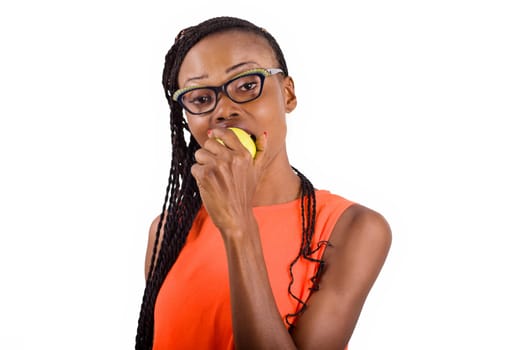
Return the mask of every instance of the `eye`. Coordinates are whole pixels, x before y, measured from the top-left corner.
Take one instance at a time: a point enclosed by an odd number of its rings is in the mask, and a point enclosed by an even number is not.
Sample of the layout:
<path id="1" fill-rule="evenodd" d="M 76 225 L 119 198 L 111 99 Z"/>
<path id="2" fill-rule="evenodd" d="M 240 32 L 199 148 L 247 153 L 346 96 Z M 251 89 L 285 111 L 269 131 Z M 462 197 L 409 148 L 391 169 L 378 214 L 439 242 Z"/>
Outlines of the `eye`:
<path id="1" fill-rule="evenodd" d="M 194 105 L 209 103 L 210 99 L 211 101 L 211 96 L 198 96 L 193 98 L 188 101 L 187 102 L 191 104 L 196 104 Z"/>
<path id="2" fill-rule="evenodd" d="M 255 89 L 257 87 L 258 83 L 257 81 L 251 81 L 249 82 L 243 83 L 239 88 L 240 90 L 247 91 Z"/>
<path id="3" fill-rule="evenodd" d="M 261 79 L 259 75 L 255 74 L 248 75 L 242 76 L 232 81 L 228 88 L 229 94 L 238 100 L 243 100 L 252 98 L 259 94 L 261 83 Z"/>
<path id="4" fill-rule="evenodd" d="M 208 89 L 195 89 L 189 91 L 183 95 L 183 102 L 186 104 L 198 106 L 203 105 L 209 104 L 213 103 L 215 97 L 213 91 Z"/>
<path id="5" fill-rule="evenodd" d="M 235 87 L 236 90 L 241 91 L 248 91 L 252 90 L 257 89 L 258 86 L 260 82 L 260 77 L 257 75 L 247 75 L 237 79 L 234 83 Z"/>

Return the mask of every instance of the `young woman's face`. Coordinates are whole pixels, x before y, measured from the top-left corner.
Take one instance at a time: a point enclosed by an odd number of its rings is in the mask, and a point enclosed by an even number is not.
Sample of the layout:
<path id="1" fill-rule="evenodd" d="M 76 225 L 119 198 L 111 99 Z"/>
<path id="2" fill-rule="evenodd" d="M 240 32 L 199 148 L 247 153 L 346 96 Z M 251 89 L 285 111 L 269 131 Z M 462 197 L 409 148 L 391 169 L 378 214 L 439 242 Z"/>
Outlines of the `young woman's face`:
<path id="1" fill-rule="evenodd" d="M 292 78 L 277 74 L 265 78 L 262 92 L 258 98 L 252 101 L 240 104 L 233 101 L 221 92 L 218 97 L 216 108 L 210 112 L 198 115 L 185 112 L 189 127 L 191 132 L 199 144 L 203 145 L 207 139 L 209 129 L 234 126 L 245 130 L 252 135 L 259 136 L 266 132 L 268 136 L 266 151 L 275 154 L 282 150 L 285 144 L 286 128 L 285 114 L 292 111 L 296 105 Z M 254 68 L 279 68 L 278 64 L 273 51 L 265 39 L 254 34 L 238 31 L 228 31 L 223 33 L 213 34 L 203 39 L 190 49 L 183 61 L 179 72 L 178 81 L 180 88 L 195 86 L 220 86 L 239 74 Z"/>

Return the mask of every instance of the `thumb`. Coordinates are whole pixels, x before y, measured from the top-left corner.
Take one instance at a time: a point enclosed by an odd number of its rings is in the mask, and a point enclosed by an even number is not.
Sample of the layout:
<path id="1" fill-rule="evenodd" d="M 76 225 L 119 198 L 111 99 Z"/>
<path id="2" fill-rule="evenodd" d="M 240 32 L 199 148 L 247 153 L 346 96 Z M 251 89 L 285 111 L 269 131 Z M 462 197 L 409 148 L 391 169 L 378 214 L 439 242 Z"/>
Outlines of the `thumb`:
<path id="1" fill-rule="evenodd" d="M 268 134 L 265 130 L 262 134 L 256 137 L 256 143 L 255 141 L 256 146 L 256 150 L 255 161 L 259 161 L 260 159 L 264 157 L 264 153 L 266 148 L 268 136 Z"/>

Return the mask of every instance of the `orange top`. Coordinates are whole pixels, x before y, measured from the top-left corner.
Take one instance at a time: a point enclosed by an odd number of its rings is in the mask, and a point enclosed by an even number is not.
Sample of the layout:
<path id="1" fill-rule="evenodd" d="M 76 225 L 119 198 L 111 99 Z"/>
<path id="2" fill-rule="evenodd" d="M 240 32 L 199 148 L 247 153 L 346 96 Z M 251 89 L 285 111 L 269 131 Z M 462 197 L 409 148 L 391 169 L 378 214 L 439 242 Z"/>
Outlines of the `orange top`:
<path id="1" fill-rule="evenodd" d="M 227 262 L 223 241 L 220 234 L 205 210 L 201 209 L 196 217 L 185 244 L 176 262 L 168 273 L 158 294 L 155 307 L 153 350 L 173 349 L 234 349 Z M 300 246 L 302 230 L 300 199 L 287 203 L 254 208 L 254 214 L 258 222 L 262 245 L 269 278 L 277 306 L 284 323 L 286 315 L 298 311 L 299 304 L 287 293 L 290 280 L 289 265 L 297 255 Z M 320 241 L 328 239 L 341 213 L 353 203 L 327 191 L 319 190 L 316 194 L 317 215 L 313 247 Z M 318 264 L 301 258 L 292 269 L 295 280 L 292 286 L 293 293 L 303 300 L 307 300 L 312 283 L 309 279 L 315 275 Z M 312 257 L 321 258 L 324 249 L 323 245 Z"/>

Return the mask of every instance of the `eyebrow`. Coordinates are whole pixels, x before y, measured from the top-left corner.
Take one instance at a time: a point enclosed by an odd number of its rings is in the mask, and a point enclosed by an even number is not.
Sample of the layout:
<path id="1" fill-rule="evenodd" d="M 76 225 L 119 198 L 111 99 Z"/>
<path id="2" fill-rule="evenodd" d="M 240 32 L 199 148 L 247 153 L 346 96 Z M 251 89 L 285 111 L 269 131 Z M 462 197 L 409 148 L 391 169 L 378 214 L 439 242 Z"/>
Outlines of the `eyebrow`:
<path id="1" fill-rule="evenodd" d="M 243 66 L 250 64 L 258 64 L 257 62 L 251 61 L 245 61 L 247 62 L 242 62 L 234 65 L 230 67 L 225 70 L 226 73 L 229 73 Z M 204 79 L 209 77 L 207 73 L 203 75 L 189 78 L 184 82 L 183 86 L 185 86 L 188 82 L 196 80 Z"/>

